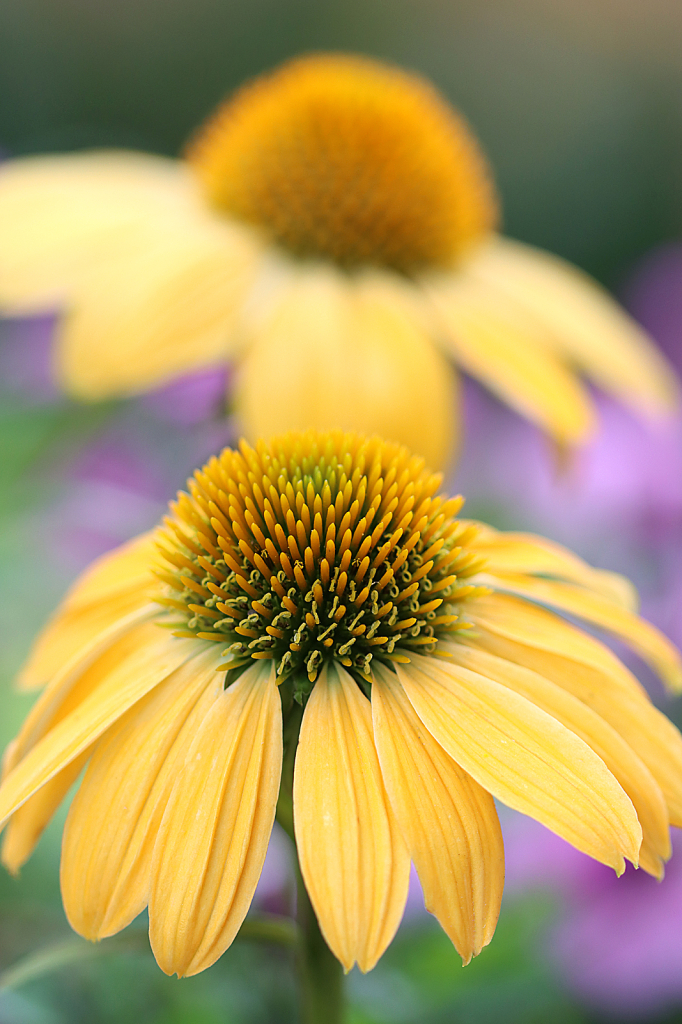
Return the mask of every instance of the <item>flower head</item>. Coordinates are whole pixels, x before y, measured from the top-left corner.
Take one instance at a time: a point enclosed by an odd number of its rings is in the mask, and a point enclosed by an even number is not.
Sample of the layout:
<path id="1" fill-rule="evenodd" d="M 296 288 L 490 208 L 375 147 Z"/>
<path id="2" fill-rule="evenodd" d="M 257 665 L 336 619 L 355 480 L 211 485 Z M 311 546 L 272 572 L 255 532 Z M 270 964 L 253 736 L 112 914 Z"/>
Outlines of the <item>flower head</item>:
<path id="1" fill-rule="evenodd" d="M 213 963 L 232 941 L 250 907 L 276 813 L 294 835 L 302 874 L 324 936 L 343 966 L 370 969 L 391 940 L 405 904 L 410 858 L 419 872 L 428 909 L 436 915 L 466 962 L 491 940 L 503 885 L 503 850 L 493 796 L 539 820 L 591 856 L 622 873 L 626 857 L 658 877 L 670 852 L 668 823 L 682 824 L 682 739 L 611 651 L 545 606 L 580 617 L 625 639 L 675 687 L 682 683 L 679 655 L 657 631 L 635 615 L 631 586 L 538 537 L 508 534 L 456 518 L 462 501 L 437 496 L 438 480 L 407 450 L 373 437 L 308 432 L 223 452 L 195 475 L 163 526 L 100 560 L 79 580 L 37 643 L 22 676 L 24 686 L 48 684 L 5 756 L 0 821 L 8 824 L 2 856 L 10 870 L 18 870 L 74 780 L 86 768 L 65 826 L 61 877 L 65 909 L 74 929 L 93 939 L 121 930 L 148 904 L 152 947 L 164 971 L 192 975 Z"/>
<path id="2" fill-rule="evenodd" d="M 62 307 L 67 313 L 60 325 L 54 353 L 58 375 L 71 393 L 88 400 L 142 391 L 190 370 L 236 361 L 235 407 L 247 436 L 268 436 L 286 429 L 339 428 L 379 433 L 408 445 L 436 466 L 447 463 L 457 442 L 456 381 L 447 362 L 454 362 L 563 445 L 580 444 L 593 430 L 593 406 L 576 370 L 646 415 L 667 412 L 678 400 L 674 375 L 638 327 L 594 283 L 554 257 L 500 237 L 493 179 L 475 140 L 461 117 L 421 78 L 366 58 L 319 54 L 299 58 L 241 88 L 195 135 L 183 160 L 104 152 L 9 161 L 0 170 L 0 215 L 4 239 L 0 257 L 0 308 L 14 314 Z"/>
<path id="3" fill-rule="evenodd" d="M 398 70 L 360 57 L 320 55 L 296 60 L 242 88 L 216 112 L 189 147 L 187 158 L 205 187 L 209 202 L 218 210 L 258 226 L 286 250 L 299 256 L 326 258 L 342 266 L 382 265 L 409 274 L 424 267 L 451 266 L 470 246 L 485 237 L 495 228 L 497 209 L 489 173 L 478 145 L 462 120 L 427 82 Z"/>

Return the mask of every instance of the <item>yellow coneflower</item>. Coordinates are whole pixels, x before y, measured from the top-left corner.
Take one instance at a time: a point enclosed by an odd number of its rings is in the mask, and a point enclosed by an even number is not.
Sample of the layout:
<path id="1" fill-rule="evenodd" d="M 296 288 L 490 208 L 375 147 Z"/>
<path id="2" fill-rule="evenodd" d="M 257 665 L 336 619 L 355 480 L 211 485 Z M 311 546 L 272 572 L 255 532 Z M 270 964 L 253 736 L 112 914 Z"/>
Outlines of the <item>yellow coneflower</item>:
<path id="1" fill-rule="evenodd" d="M 187 371 L 235 360 L 239 368 L 234 400 L 245 434 L 252 438 L 306 427 L 374 431 L 408 445 L 439 467 L 451 456 L 457 434 L 456 378 L 447 362 L 461 366 L 564 446 L 585 440 L 593 425 L 593 407 L 578 372 L 644 413 L 663 412 L 675 404 L 677 391 L 673 372 L 639 329 L 593 282 L 559 259 L 498 235 L 498 206 L 490 171 L 466 123 L 425 80 L 363 57 L 315 55 L 295 60 L 243 87 L 199 130 L 181 161 L 127 152 L 99 152 L 8 161 L 0 171 L 0 307 L 15 314 L 62 307 L 55 354 L 57 373 L 70 392 L 87 400 L 139 392 Z"/>
<path id="2" fill-rule="evenodd" d="M 622 873 L 625 857 L 659 878 L 670 852 L 669 824 L 682 825 L 682 738 L 611 650 L 555 613 L 579 616 L 625 640 L 677 690 L 682 682 L 679 654 L 658 631 L 635 614 L 633 589 L 622 578 L 590 567 L 557 545 L 531 535 L 507 534 L 457 517 L 463 499 L 437 496 L 440 480 L 404 447 L 353 434 L 306 432 L 225 451 L 194 475 L 161 527 L 101 559 L 80 579 L 40 638 L 21 677 L 25 686 L 47 685 L 7 753 L 0 797 L 0 822 L 8 823 L 1 857 L 17 872 L 66 792 L 86 765 L 64 829 L 61 876 L 64 905 L 72 927 L 92 940 L 116 933 L 148 906 L 152 949 L 163 971 L 190 976 L 210 966 L 233 941 L 250 906 L 276 815 L 295 841 L 303 882 L 325 942 L 343 967 L 371 970 L 395 934 L 405 904 L 410 859 L 419 873 L 426 901 L 466 963 L 490 941 L 497 921 L 504 876 L 502 840 L 493 797 L 535 818 L 586 853 Z"/>

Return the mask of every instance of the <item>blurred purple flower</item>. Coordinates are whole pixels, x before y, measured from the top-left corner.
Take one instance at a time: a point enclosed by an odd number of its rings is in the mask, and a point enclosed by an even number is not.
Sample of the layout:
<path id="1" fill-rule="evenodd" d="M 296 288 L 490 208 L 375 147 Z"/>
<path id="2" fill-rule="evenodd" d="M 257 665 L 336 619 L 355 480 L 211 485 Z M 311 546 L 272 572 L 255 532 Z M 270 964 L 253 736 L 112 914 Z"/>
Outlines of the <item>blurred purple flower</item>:
<path id="1" fill-rule="evenodd" d="M 682 1003 L 682 833 L 673 831 L 674 854 L 662 883 L 629 866 L 620 880 L 613 871 L 590 859 L 532 820 L 517 815 L 505 822 L 505 849 L 507 869 L 507 893 L 516 895 L 543 888 L 559 896 L 563 910 L 547 935 L 546 954 L 563 980 L 582 1000 L 619 1019 L 636 1018 Z"/>
<path id="2" fill-rule="evenodd" d="M 642 324 L 656 340 L 676 368 L 682 372 L 682 243 L 668 243 L 653 250 L 640 263 L 631 276 L 623 291 L 623 300 L 629 310 Z"/>
<path id="3" fill-rule="evenodd" d="M 147 394 L 140 399 L 142 406 L 161 419 L 168 419 L 183 425 L 192 426 L 202 422 L 225 416 L 226 396 L 228 392 L 230 372 L 224 368 L 200 371 L 181 377 L 158 389 Z"/>
<path id="4" fill-rule="evenodd" d="M 0 320 L 0 387 L 3 392 L 30 405 L 35 405 L 58 400 L 60 392 L 53 375 L 51 357 L 52 339 L 56 318 L 46 315 L 27 318 L 8 318 Z"/>

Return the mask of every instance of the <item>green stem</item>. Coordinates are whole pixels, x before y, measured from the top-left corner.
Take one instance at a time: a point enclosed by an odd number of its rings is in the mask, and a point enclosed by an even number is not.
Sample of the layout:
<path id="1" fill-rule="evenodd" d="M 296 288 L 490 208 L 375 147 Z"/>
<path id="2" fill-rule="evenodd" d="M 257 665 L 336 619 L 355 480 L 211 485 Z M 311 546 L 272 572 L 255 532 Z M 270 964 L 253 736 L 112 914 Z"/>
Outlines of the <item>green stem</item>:
<path id="1" fill-rule="evenodd" d="M 329 948 L 322 934 L 301 875 L 300 868 L 296 861 L 298 937 L 297 960 L 301 1020 L 301 1024 L 342 1024 L 344 1015 L 343 968 Z M 285 747 L 282 776 L 277 812 L 277 819 L 296 847 L 293 820 L 293 776 L 295 755 L 303 709 L 294 703 L 289 706 L 284 732 Z"/>
<path id="2" fill-rule="evenodd" d="M 285 916 L 270 914 L 250 914 L 244 921 L 237 935 L 237 939 L 259 941 L 295 948 L 299 940 L 298 929 L 295 922 Z"/>
<path id="3" fill-rule="evenodd" d="M 15 989 L 30 981 L 71 965 L 104 955 L 134 952 L 141 948 L 149 949 L 146 933 L 135 932 L 96 944 L 77 937 L 63 939 L 26 955 L 0 973 L 0 992 Z"/>
<path id="4" fill-rule="evenodd" d="M 302 1024 L 342 1024 L 344 1016 L 343 968 L 329 948 L 320 930 L 317 919 L 301 877 L 298 872 L 297 903 L 297 912 L 300 934 L 298 954 L 298 974 Z"/>

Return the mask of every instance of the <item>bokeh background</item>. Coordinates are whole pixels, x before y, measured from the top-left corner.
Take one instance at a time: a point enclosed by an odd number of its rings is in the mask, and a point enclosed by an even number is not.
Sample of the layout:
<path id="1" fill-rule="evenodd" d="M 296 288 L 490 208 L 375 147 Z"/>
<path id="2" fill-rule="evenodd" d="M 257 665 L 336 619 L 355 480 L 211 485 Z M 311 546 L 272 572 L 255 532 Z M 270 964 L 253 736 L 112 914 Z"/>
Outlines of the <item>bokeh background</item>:
<path id="1" fill-rule="evenodd" d="M 2 0 L 0 7 L 0 155 L 117 145 L 176 155 L 195 126 L 233 86 L 290 55 L 312 49 L 356 50 L 392 60 L 427 74 L 472 121 L 496 170 L 507 233 L 565 256 L 597 276 L 641 319 L 682 371 L 682 6 L 675 0 L 254 0 Z M 682 843 L 662 885 L 631 870 L 620 881 L 520 815 L 504 816 L 509 879 L 500 926 L 491 945 L 467 970 L 413 895 L 399 936 L 374 973 L 350 976 L 351 1024 L 571 1022 L 682 1022 Z M 205 373 L 135 401 L 80 408 L 57 393 L 48 368 L 52 320 L 0 321 L 0 742 L 8 741 L 31 701 L 13 692 L 11 680 L 33 636 L 72 579 L 95 556 L 151 525 L 193 467 L 233 437 L 234 425 L 223 414 L 224 375 Z M 682 644 L 682 419 L 654 430 L 601 398 L 602 428 L 593 445 L 562 470 L 536 432 L 470 384 L 465 392 L 468 435 L 464 460 L 450 482 L 468 496 L 468 512 L 506 528 L 537 530 L 569 544 L 597 564 L 629 573 L 642 592 L 644 612 Z M 0 1024 L 111 1024 L 136 1020 L 151 1024 L 294 1024 L 296 1016 L 290 953 L 239 941 L 208 973 L 184 982 L 164 978 L 148 952 L 143 921 L 95 948 L 71 937 L 57 892 L 60 819 L 54 823 L 19 880 L 0 874 Z M 280 838 L 272 848 L 258 902 L 263 909 L 286 911 L 290 900 L 285 845 Z M 633 665 L 665 710 L 681 723 L 682 709 L 669 701 L 639 666 Z M 49 971 L 37 952 L 50 948 Z"/>

